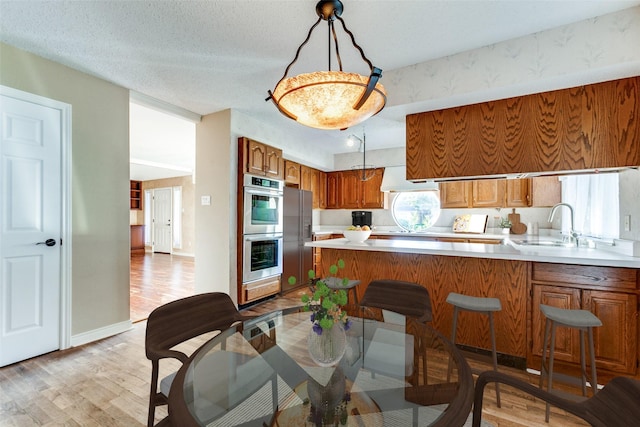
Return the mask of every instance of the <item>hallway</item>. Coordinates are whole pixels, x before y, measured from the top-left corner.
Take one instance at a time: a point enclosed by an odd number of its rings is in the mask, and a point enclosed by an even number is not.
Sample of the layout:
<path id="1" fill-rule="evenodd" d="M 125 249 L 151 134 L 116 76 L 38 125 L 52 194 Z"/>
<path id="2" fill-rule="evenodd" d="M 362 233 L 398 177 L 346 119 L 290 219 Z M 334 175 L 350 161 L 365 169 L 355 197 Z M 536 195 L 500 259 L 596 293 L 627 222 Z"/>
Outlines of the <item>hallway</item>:
<path id="1" fill-rule="evenodd" d="M 146 320 L 150 312 L 157 307 L 166 303 L 194 294 L 194 276 L 195 258 L 159 253 L 147 253 L 143 255 L 137 255 L 131 256 L 130 273 L 130 318 L 133 323 Z"/>

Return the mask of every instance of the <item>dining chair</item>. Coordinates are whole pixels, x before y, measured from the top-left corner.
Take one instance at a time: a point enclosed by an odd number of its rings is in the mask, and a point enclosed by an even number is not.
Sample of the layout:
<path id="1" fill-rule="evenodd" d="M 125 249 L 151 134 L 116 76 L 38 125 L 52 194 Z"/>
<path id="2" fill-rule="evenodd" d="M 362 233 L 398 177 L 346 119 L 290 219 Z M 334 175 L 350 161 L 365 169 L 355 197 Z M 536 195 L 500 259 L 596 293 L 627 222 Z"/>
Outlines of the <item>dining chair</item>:
<path id="1" fill-rule="evenodd" d="M 218 292 L 195 295 L 177 300 L 163 305 L 153 310 L 147 319 L 145 342 L 145 350 L 146 356 L 152 363 L 152 372 L 147 427 L 153 427 L 155 418 L 155 407 L 168 404 L 168 391 L 175 376 L 175 372 L 161 380 L 160 390 L 158 389 L 159 369 L 159 361 L 163 359 L 172 358 L 184 363 L 188 358 L 187 354 L 172 348 L 179 344 L 206 333 L 226 330 L 236 322 L 248 320 L 253 317 L 241 315 L 228 294 Z"/>
<path id="2" fill-rule="evenodd" d="M 566 411 L 586 421 L 594 427 L 618 427 L 636 425 L 640 425 L 640 381 L 627 377 L 613 377 L 598 393 L 587 399 L 580 401 L 571 400 L 552 393 L 504 373 L 495 371 L 486 371 L 480 374 L 476 382 L 474 394 L 473 417 L 472 426 L 477 427 L 481 425 L 483 397 L 485 386 L 490 382 L 499 382 L 525 392 L 548 403 Z"/>
<path id="3" fill-rule="evenodd" d="M 360 303 L 360 307 L 381 309 L 383 320 L 388 323 L 395 323 L 394 314 L 399 314 L 408 318 L 405 326 L 403 318 L 401 327 L 406 327 L 406 333 L 396 334 L 393 330 L 381 329 L 376 331 L 377 335 L 370 344 L 364 358 L 366 367 L 371 370 L 373 376 L 377 372 L 399 377 L 405 377 L 417 384 L 419 376 L 418 370 L 413 368 L 422 360 L 423 376 L 426 385 L 427 360 L 423 343 L 419 340 L 419 334 L 411 334 L 410 322 L 424 324 L 432 320 L 432 306 L 428 289 L 416 283 L 396 280 L 383 279 L 370 282 Z"/>
<path id="4" fill-rule="evenodd" d="M 370 281 L 360 302 L 360 306 L 377 308 L 390 311 L 414 318 L 421 323 L 431 322 L 432 318 L 432 306 L 430 296 L 428 290 L 424 287 L 415 283 L 403 281 L 386 279 Z"/>

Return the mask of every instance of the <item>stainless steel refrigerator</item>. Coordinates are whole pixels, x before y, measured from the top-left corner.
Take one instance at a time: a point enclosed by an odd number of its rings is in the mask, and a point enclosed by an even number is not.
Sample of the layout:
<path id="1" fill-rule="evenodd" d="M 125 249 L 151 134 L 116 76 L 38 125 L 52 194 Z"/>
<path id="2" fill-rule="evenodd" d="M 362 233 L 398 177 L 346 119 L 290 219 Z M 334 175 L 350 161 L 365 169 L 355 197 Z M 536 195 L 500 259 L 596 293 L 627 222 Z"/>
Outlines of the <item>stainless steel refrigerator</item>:
<path id="1" fill-rule="evenodd" d="M 313 251 L 311 247 L 305 247 L 304 243 L 312 241 L 312 192 L 289 187 L 284 187 L 283 220 L 284 225 L 283 238 L 283 270 L 281 284 L 281 293 L 286 293 L 307 285 L 308 279 L 308 271 L 313 269 Z M 292 286 L 288 282 L 290 275 L 297 278 L 296 284 Z"/>

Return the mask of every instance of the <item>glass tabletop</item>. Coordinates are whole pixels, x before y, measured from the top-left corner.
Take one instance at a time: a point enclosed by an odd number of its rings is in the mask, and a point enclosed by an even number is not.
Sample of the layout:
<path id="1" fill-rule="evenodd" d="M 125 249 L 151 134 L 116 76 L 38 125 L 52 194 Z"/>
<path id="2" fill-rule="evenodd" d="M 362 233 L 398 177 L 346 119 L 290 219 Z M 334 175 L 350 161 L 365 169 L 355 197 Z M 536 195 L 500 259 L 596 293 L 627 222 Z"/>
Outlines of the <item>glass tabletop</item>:
<path id="1" fill-rule="evenodd" d="M 350 316 L 351 326 L 345 331 L 337 325 L 321 337 L 313 330 L 309 312 L 296 308 L 268 313 L 232 327 L 207 342 L 185 363 L 174 380 L 169 397 L 169 413 L 174 426 L 385 426 L 389 425 L 444 426 L 463 425 L 471 411 L 473 384 L 470 368 L 458 350 L 445 338 L 430 326 L 394 313 L 361 309 L 358 316 Z M 327 361 L 330 356 L 338 357 L 335 362 Z"/>

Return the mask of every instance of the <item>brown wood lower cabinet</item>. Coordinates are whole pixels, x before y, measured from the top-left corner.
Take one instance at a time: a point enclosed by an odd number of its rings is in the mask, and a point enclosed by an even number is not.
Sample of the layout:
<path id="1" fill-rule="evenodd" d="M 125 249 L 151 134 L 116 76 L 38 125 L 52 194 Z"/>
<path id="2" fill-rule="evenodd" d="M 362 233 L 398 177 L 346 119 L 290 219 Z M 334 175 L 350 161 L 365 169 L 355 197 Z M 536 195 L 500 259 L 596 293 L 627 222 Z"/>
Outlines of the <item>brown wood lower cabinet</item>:
<path id="1" fill-rule="evenodd" d="M 246 303 L 257 300 L 261 298 L 279 293 L 281 289 L 281 276 L 276 276 L 245 284 L 243 284 L 243 292 L 242 292 L 240 304 Z"/>
<path id="2" fill-rule="evenodd" d="M 539 367 L 543 344 L 545 319 L 539 308 L 540 303 L 566 309 L 584 309 L 592 312 L 602 321 L 603 325 L 594 329 L 595 355 L 597 370 L 604 369 L 626 375 L 636 375 L 638 371 L 638 301 L 637 270 L 630 269 L 590 266 L 569 266 L 558 264 L 532 263 L 532 348 L 528 364 Z M 579 367 L 580 359 L 579 334 L 577 330 L 559 327 L 556 332 L 555 351 L 555 359 L 561 363 L 565 362 Z"/>
<path id="3" fill-rule="evenodd" d="M 453 316 L 453 307 L 445 301 L 450 291 L 476 296 L 498 297 L 502 300 L 503 310 L 495 315 L 495 322 L 498 352 L 525 360 L 526 356 L 526 343 L 527 331 L 526 316 L 527 262 L 492 259 L 454 257 L 401 253 L 332 249 L 322 248 L 322 266 L 326 270 L 332 262 L 342 258 L 345 262 L 344 277 L 361 281 L 361 285 L 356 288 L 360 300 L 368 284 L 375 279 L 389 279 L 404 280 L 421 284 L 428 289 L 433 305 L 433 326 L 446 336 L 450 336 Z M 488 317 L 473 313 L 461 312 L 458 320 L 457 343 L 486 350 L 490 349 Z"/>
<path id="4" fill-rule="evenodd" d="M 145 255 L 144 229 L 144 225 L 130 225 L 130 235 L 131 255 Z"/>
<path id="5" fill-rule="evenodd" d="M 321 264 L 325 269 L 338 258 L 345 261 L 345 277 L 362 281 L 357 290 L 360 299 L 371 280 L 384 278 L 417 282 L 428 289 L 432 300 L 433 312 L 433 326 L 447 337 L 451 332 L 453 308 L 445 301 L 451 291 L 473 296 L 498 297 L 501 301 L 503 310 L 495 314 L 497 352 L 526 360 L 527 367 L 539 370 L 544 328 L 544 319 L 539 309 L 541 303 L 564 308 L 585 309 L 593 312 L 603 322 L 603 326 L 594 330 L 595 349 L 599 381 L 604 383 L 617 374 L 640 378 L 638 367 L 639 351 L 638 303 L 640 291 L 637 269 L 543 263 L 520 261 L 401 253 L 329 249 L 323 248 Z M 463 345 L 488 350 L 490 346 L 488 321 L 485 317 L 463 311 L 460 315 L 456 341 Z M 556 341 L 556 363 L 554 370 L 574 374 L 579 367 L 579 344 L 577 332 L 558 327 Z"/>
<path id="6" fill-rule="evenodd" d="M 313 248 L 313 267 L 316 277 L 325 277 L 325 273 L 322 269 L 322 248 Z M 330 234 L 318 235 L 313 234 L 313 241 L 326 240 L 331 239 L 333 235 Z"/>

